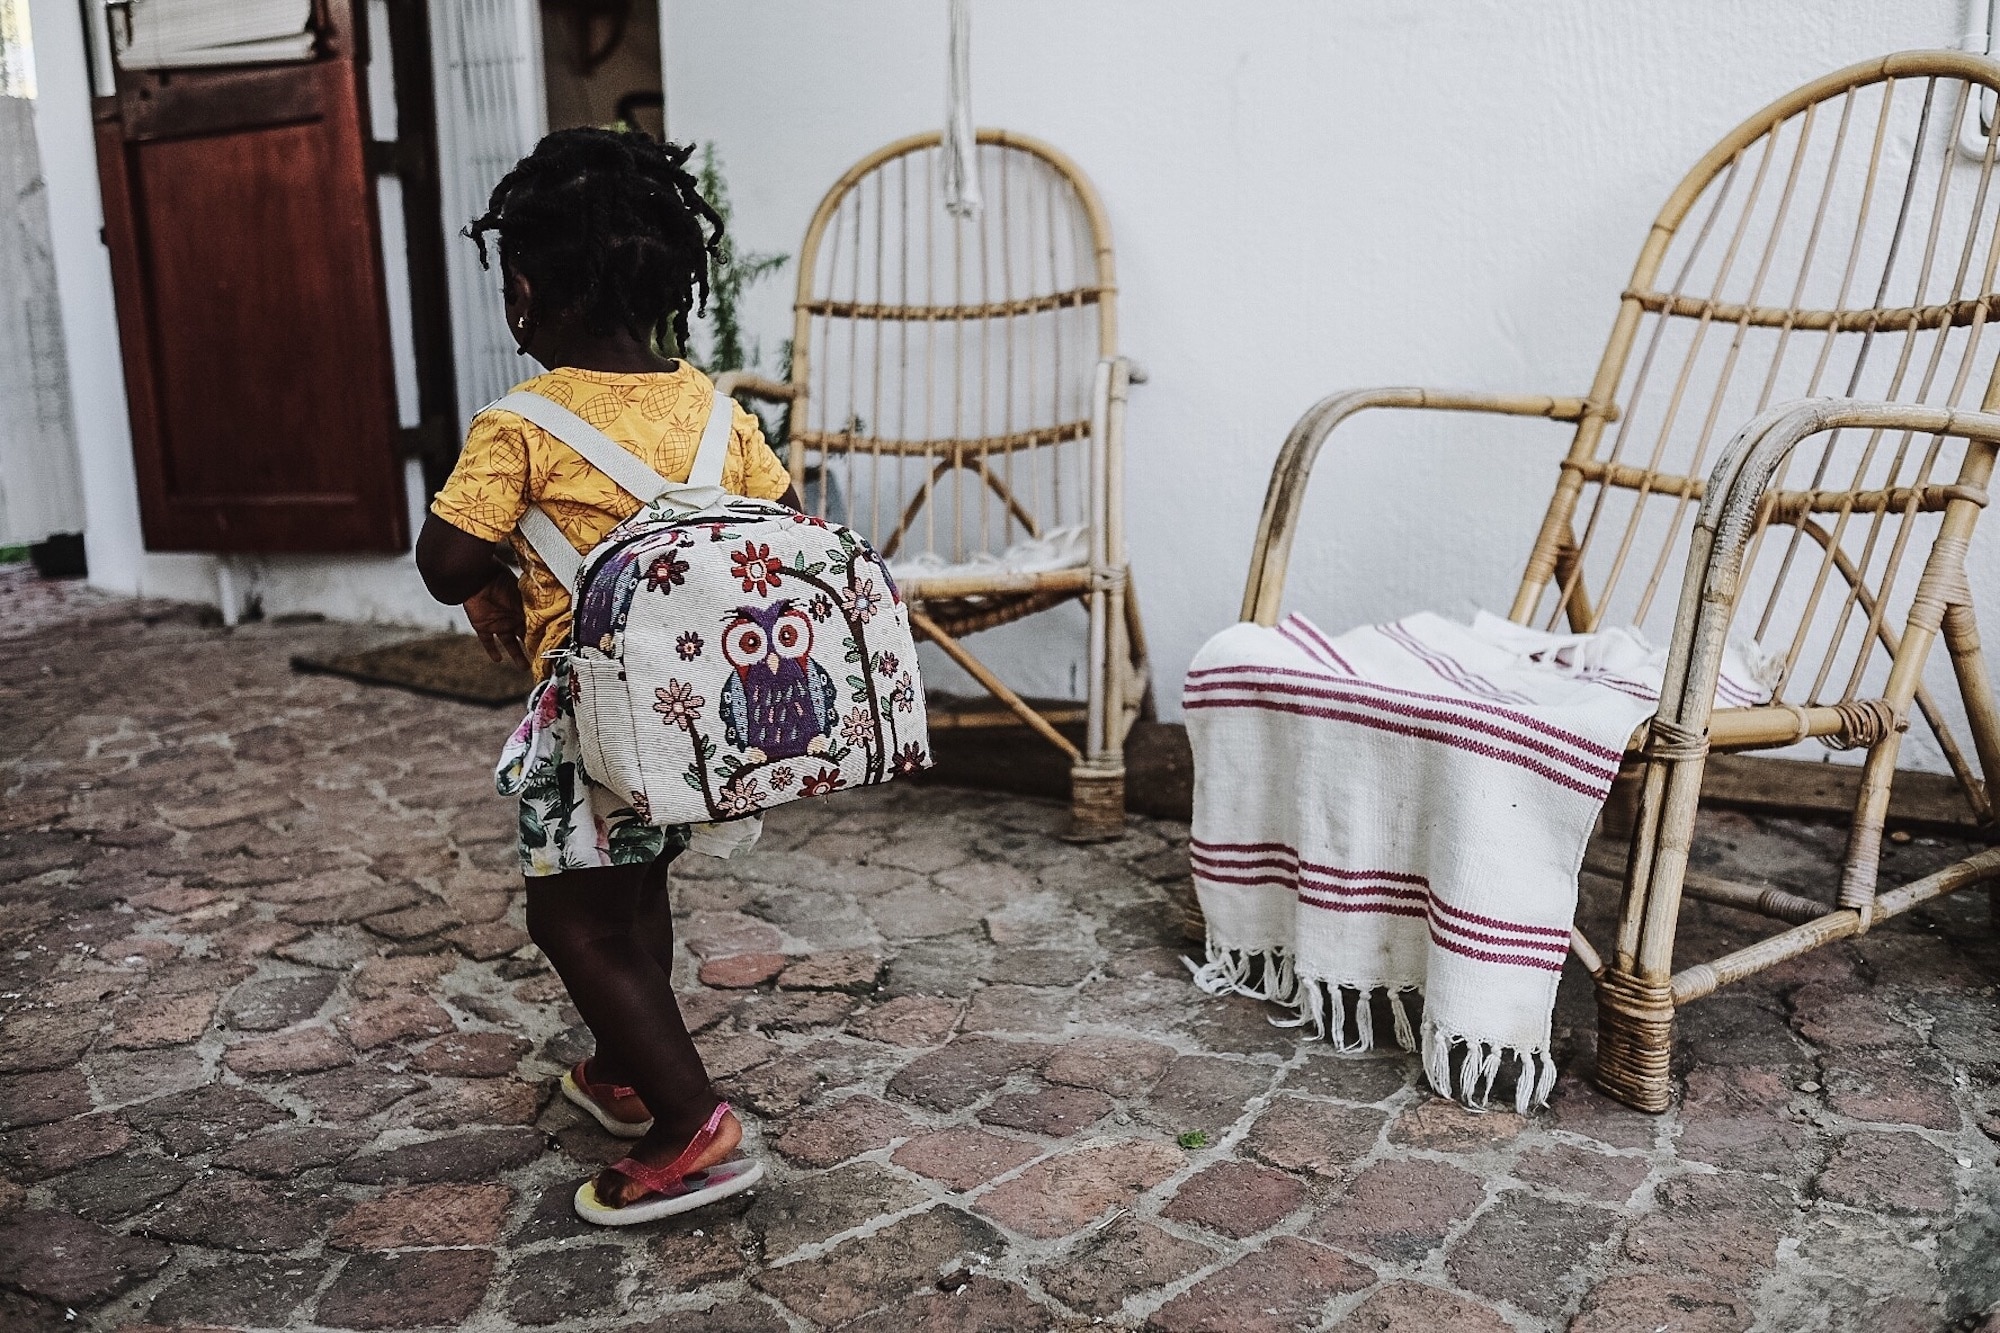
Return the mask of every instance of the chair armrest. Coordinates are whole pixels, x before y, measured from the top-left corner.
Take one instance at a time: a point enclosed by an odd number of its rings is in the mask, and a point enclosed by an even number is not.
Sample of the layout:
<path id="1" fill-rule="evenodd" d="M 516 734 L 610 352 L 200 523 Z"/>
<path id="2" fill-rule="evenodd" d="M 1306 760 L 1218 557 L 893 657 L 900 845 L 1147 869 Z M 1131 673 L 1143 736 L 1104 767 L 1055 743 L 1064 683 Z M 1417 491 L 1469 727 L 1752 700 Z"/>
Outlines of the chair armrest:
<path id="1" fill-rule="evenodd" d="M 771 380 L 746 371 L 729 371 L 716 376 L 714 382 L 718 391 L 730 397 L 748 396 L 776 402 L 788 402 L 797 398 L 797 387 L 789 382 Z"/>
<path id="2" fill-rule="evenodd" d="M 1746 538 L 1762 499 L 1783 460 L 1804 440 L 1827 431 L 1843 429 L 1896 430 L 2000 444 L 2000 414 L 1850 398 L 1806 398 L 1779 404 L 1758 415 L 1740 431 L 1718 459 L 1705 488 L 1696 525 L 1718 535 L 1718 550 L 1735 536 Z"/>
<path id="3" fill-rule="evenodd" d="M 1661 695 L 1659 719 L 1688 736 L 1700 735 L 1707 726 L 1724 646 L 1741 590 L 1744 560 L 1767 494 L 1784 460 L 1805 440 L 1825 432 L 1847 429 L 1898 431 L 2000 444 L 2000 413 L 1842 398 L 1810 398 L 1777 405 L 1758 415 L 1731 440 L 1709 476 L 1694 526 Z M 1942 486 L 1926 488 L 1945 503 L 1943 524 L 1933 541 L 1967 538 L 1986 497 L 1980 487 Z M 1913 623 L 1939 590 L 1926 588 L 1927 579 L 1918 586 L 1910 613 Z M 1901 492 L 1888 492 L 1885 501 L 1892 503 Z"/>
<path id="4" fill-rule="evenodd" d="M 1402 387 L 1350 391 L 1329 396 L 1313 406 L 1298 420 L 1284 443 L 1269 482 L 1243 602 L 1240 618 L 1268 626 L 1276 623 L 1293 539 L 1310 473 L 1320 447 L 1335 428 L 1351 416 L 1368 409 L 1395 408 L 1499 414 L 1575 422 L 1594 412 L 1606 421 L 1616 420 L 1616 408 L 1583 398 L 1468 392 Z"/>

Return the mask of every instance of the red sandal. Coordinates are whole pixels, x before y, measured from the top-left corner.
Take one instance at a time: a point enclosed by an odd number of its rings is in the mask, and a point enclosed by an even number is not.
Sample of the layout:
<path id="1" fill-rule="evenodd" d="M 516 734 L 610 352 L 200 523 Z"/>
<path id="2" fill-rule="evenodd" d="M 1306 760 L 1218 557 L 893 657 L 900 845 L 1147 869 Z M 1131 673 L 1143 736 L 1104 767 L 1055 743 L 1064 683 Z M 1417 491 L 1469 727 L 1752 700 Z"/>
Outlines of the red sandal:
<path id="1" fill-rule="evenodd" d="M 739 1156 L 691 1173 L 686 1168 L 713 1142 L 725 1117 L 730 1114 L 729 1103 L 720 1102 L 700 1131 L 680 1154 L 664 1167 L 651 1167 L 627 1157 L 609 1167 L 648 1191 L 638 1201 L 616 1208 L 601 1203 L 596 1195 L 594 1179 L 585 1181 L 577 1190 L 574 1203 L 576 1214 L 584 1221 L 603 1226 L 633 1225 L 685 1212 L 746 1190 L 763 1178 L 763 1163 Z"/>
<path id="2" fill-rule="evenodd" d="M 617 1137 L 631 1139 L 643 1137 L 650 1129 L 653 1122 L 651 1116 L 642 1122 L 622 1120 L 611 1112 L 610 1104 L 620 1099 L 637 1097 L 637 1093 L 632 1087 L 594 1081 L 587 1077 L 588 1060 L 582 1060 L 565 1073 L 561 1081 L 561 1089 L 565 1098 L 594 1117 L 605 1131 Z"/>

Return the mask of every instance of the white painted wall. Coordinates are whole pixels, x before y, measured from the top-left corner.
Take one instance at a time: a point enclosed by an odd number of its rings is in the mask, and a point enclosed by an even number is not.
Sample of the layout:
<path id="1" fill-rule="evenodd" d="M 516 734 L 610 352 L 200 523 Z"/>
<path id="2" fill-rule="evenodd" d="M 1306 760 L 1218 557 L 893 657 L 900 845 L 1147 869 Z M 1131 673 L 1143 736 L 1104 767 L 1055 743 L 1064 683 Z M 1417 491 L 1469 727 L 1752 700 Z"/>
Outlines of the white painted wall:
<path id="1" fill-rule="evenodd" d="M 33 123 L 48 197 L 52 246 L 85 509 L 86 549 L 96 583 L 116 591 L 139 592 L 143 559 L 138 529 L 138 503 L 108 261 L 99 238 L 102 216 L 89 111 L 89 85 L 78 6 L 63 0 L 29 0 L 38 88 Z"/>
<path id="2" fill-rule="evenodd" d="M 1393 383 L 1579 394 L 1587 387 L 1645 229 L 1676 180 L 1720 135 L 1763 102 L 1818 74 L 1889 50 L 1959 44 L 1978 0 L 1841 0 L 1747 6 L 1734 0 L 1467 0 L 1463 3 L 1163 0 L 974 0 L 972 48 L 975 122 L 1040 135 L 1068 151 L 1094 179 L 1109 209 L 1117 248 L 1123 349 L 1152 371 L 1132 397 L 1127 443 L 1130 544 L 1154 645 L 1161 712 L 1173 716 L 1184 666 L 1206 637 L 1235 618 L 1269 468 L 1284 434 L 1303 408 L 1334 389 Z M 664 0 L 670 134 L 716 143 L 726 165 L 742 246 L 794 253 L 818 196 L 849 163 L 886 140 L 942 122 L 947 7 L 939 0 L 799 4 L 796 0 Z M 1325 453 L 1292 563 L 1290 602 L 1332 629 L 1428 607 L 1456 614 L 1507 607 L 1568 437 L 1559 425 L 1426 414 L 1360 417 Z M 1070 673 L 1048 634 L 1017 626 L 999 659 L 1034 689 L 1060 690 Z M 789 335 L 790 271 L 756 291 L 748 325 L 770 348 Z M 2000 531 L 1990 524 L 1976 550 L 1988 624 L 2000 625 Z M 1936 767 L 1939 757 L 1913 734 L 1912 761 Z"/>
<path id="3" fill-rule="evenodd" d="M 0 420 L 7 424 L 0 432 L 0 545 L 35 544 L 55 533 L 75 533 L 84 522 L 62 335 L 61 309 L 50 251 L 50 224 L 33 125 L 33 100 L 0 94 L 0 269 L 11 276 L 5 292 L 0 294 Z"/>

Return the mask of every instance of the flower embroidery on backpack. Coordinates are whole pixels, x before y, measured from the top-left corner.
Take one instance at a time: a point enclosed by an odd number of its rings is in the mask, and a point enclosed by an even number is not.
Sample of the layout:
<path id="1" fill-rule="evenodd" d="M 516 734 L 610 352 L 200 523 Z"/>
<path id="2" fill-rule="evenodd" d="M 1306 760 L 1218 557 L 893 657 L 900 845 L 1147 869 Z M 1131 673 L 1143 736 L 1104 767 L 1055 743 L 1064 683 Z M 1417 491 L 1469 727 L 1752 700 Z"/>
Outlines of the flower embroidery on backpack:
<path id="1" fill-rule="evenodd" d="M 794 780 L 793 770 L 789 766 L 781 765 L 769 770 L 768 775 L 774 792 L 781 791 L 791 786 Z"/>
<path id="2" fill-rule="evenodd" d="M 763 796 L 757 778 L 754 774 L 745 774 L 726 782 L 718 793 L 718 800 L 724 814 L 731 817 L 751 814 L 760 809 Z"/>
<path id="3" fill-rule="evenodd" d="M 701 635 L 693 630 L 682 632 L 676 641 L 676 652 L 683 661 L 692 661 L 700 657 L 704 648 L 704 642 Z"/>
<path id="4" fill-rule="evenodd" d="M 802 780 L 799 789 L 802 797 L 814 797 L 826 795 L 845 785 L 843 777 L 837 769 L 828 768 L 815 775 Z"/>
<path id="5" fill-rule="evenodd" d="M 883 652 L 877 656 L 877 670 L 880 675 L 890 678 L 895 677 L 900 667 L 900 660 L 893 652 Z"/>
<path id="6" fill-rule="evenodd" d="M 668 593 L 675 587 L 684 585 L 690 564 L 670 550 L 654 559 L 648 568 L 646 575 L 649 588 Z"/>
<path id="7" fill-rule="evenodd" d="M 770 587 L 780 586 L 782 582 L 780 562 L 771 558 L 768 544 L 748 542 L 741 552 L 731 552 L 732 576 L 741 581 L 743 591 L 766 595 Z"/>
<path id="8" fill-rule="evenodd" d="M 929 758 L 921 744 L 911 743 L 902 748 L 895 756 L 894 769 L 897 774 L 911 774 L 921 771 L 929 765 Z"/>
<path id="9" fill-rule="evenodd" d="M 910 711 L 914 708 L 916 700 L 914 684 L 910 673 L 906 671 L 898 679 L 889 696 L 890 705 L 898 711 Z"/>
<path id="10" fill-rule="evenodd" d="M 808 604 L 808 610 L 815 622 L 824 622 L 833 614 L 833 603 L 823 592 L 814 596 Z"/>
<path id="11" fill-rule="evenodd" d="M 867 744 L 874 736 L 874 721 L 868 709 L 857 707 L 848 714 L 841 724 L 841 736 L 848 744 L 858 746 Z"/>
<path id="12" fill-rule="evenodd" d="M 873 580 L 857 580 L 841 591 L 840 597 L 842 606 L 849 618 L 859 624 L 865 625 L 871 621 L 880 609 L 882 601 L 881 595 L 876 591 Z"/>
<path id="13" fill-rule="evenodd" d="M 690 731 L 706 701 L 702 696 L 694 694 L 692 685 L 671 678 L 667 687 L 656 688 L 654 710 L 663 715 L 664 722 Z"/>

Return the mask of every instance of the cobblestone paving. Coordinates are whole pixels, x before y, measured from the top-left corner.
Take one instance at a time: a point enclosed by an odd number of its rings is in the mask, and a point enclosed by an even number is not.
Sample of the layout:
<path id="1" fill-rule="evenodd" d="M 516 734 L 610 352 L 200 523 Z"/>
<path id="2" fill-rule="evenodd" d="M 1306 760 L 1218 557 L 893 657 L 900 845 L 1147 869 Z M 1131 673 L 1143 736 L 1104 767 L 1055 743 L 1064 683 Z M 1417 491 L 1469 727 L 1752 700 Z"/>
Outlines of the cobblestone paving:
<path id="1" fill-rule="evenodd" d="M 521 929 L 506 807 L 486 779 L 506 715 L 287 671 L 289 653 L 355 631 L 321 624 L 211 627 L 189 612 L 0 580 L 0 1327 L 639 1328 L 754 1333 L 836 1326 L 868 1330 L 1458 1330 L 1932 1330 L 1975 1327 L 2000 1296 L 2000 957 L 1981 897 L 1965 897 L 1727 992 L 1689 1013 L 1684 1100 L 1659 1119 L 1608 1104 L 1567 1070 L 1548 1113 L 1472 1115 L 1426 1094 L 1409 1056 L 1342 1058 L 1273 1025 L 1253 1001 L 1201 998 L 1187 981 L 1169 902 L 1185 874 L 1183 826 L 1138 821 L 1123 842 L 1084 848 L 1057 841 L 1055 807 L 928 786 L 787 807 L 752 858 L 676 870 L 685 1006 L 710 1063 L 773 1169 L 756 1195 L 664 1225 L 603 1233 L 571 1218 L 570 1191 L 616 1147 L 550 1090 L 585 1036 Z M 1709 867 L 1825 892 L 1837 830 L 1719 815 L 1707 828 Z M 1588 1059 L 1588 987 L 1568 977 L 1558 1017 L 1569 1064 Z M 1690 931 L 1704 945 L 1741 936 L 1744 920 L 1719 910 Z M 1892 851 L 1903 875 L 1956 850 L 1920 839 Z M 1589 914 L 1601 933 L 1606 886 L 1590 885 Z"/>

